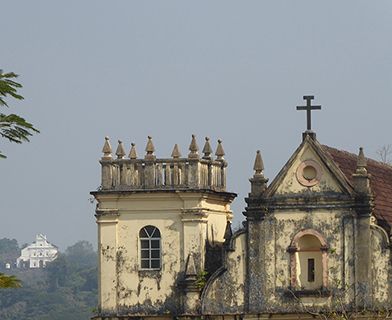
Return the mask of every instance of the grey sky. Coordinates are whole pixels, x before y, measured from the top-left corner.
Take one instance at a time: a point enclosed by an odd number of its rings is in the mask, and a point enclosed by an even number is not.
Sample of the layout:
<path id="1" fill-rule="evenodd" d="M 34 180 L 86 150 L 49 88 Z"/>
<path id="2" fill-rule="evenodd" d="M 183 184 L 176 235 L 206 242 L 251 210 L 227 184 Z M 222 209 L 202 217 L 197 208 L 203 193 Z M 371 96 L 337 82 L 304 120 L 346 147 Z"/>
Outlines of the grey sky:
<path id="1" fill-rule="evenodd" d="M 217 139 L 222 138 L 229 166 L 228 179 L 229 190 L 240 194 L 233 206 L 237 222 L 241 220 L 256 150 L 262 151 L 267 176 L 272 179 L 301 141 L 301 133 L 306 128 L 305 112 L 296 112 L 295 105 L 303 104 L 302 96 L 309 93 L 316 96 L 315 103 L 323 106 L 323 110 L 314 112 L 313 126 L 321 143 L 355 152 L 362 145 L 368 157 L 376 157 L 376 150 L 382 145 L 392 143 L 390 124 L 392 115 L 392 1 L 277 1 L 93 1 L 2 1 L 0 25 L 2 31 L 0 53 L 0 68 L 20 74 L 25 101 L 18 103 L 9 101 L 13 112 L 24 115 L 42 131 L 27 144 L 13 145 L 1 140 L 0 149 L 8 155 L 8 160 L 0 160 L 1 192 L 0 210 L 1 216 L 0 237 L 16 238 L 20 243 L 32 241 L 38 232 L 47 234 L 48 239 L 63 248 L 83 238 L 96 244 L 96 229 L 93 205 L 89 203 L 89 192 L 99 186 L 100 173 L 99 158 L 105 135 L 110 136 L 113 148 L 121 138 L 129 149 L 130 142 L 135 142 L 139 156 L 143 156 L 148 134 L 152 134 L 158 157 L 169 157 L 175 143 L 179 143 L 182 154 L 186 156 L 192 133 L 196 134 L 201 148 L 205 137 L 209 135 L 215 148 Z"/>

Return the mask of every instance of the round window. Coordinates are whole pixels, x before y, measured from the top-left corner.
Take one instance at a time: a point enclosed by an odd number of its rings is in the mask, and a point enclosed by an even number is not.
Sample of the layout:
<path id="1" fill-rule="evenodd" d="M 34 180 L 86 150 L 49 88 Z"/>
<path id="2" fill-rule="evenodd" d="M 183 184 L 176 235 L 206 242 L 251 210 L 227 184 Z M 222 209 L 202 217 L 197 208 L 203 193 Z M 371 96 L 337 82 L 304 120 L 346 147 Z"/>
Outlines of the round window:
<path id="1" fill-rule="evenodd" d="M 303 169 L 303 177 L 307 180 L 309 181 L 315 179 L 317 175 L 317 171 L 313 166 L 309 165 Z"/>
<path id="2" fill-rule="evenodd" d="M 315 185 L 319 183 L 322 175 L 322 172 L 321 167 L 316 161 L 312 160 L 306 160 L 301 163 L 297 169 L 296 176 L 299 183 L 304 186 L 310 187 Z"/>

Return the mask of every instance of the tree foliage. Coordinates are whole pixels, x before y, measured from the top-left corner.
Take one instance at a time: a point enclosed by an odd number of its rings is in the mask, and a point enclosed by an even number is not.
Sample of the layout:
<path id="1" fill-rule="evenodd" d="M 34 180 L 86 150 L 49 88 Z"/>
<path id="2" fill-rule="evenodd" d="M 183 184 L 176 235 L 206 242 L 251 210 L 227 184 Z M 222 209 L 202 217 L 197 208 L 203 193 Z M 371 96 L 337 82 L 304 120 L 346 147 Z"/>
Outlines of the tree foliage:
<path id="1" fill-rule="evenodd" d="M 30 123 L 23 118 L 18 115 L 14 114 L 7 114 L 0 112 L 0 136 L 12 142 L 17 143 L 28 142 L 30 137 L 35 133 L 39 133 L 39 130 L 37 129 Z M 14 80 L 19 76 L 13 72 L 5 73 L 0 69 L 0 107 L 9 107 L 6 98 L 11 97 L 17 100 L 24 100 L 23 96 L 18 93 L 18 89 L 22 88 L 21 84 Z M 0 158 L 5 158 L 5 155 L 0 152 Z"/>
<path id="2" fill-rule="evenodd" d="M 20 251 L 18 245 L 17 241 L 14 239 L 11 240 L 6 238 L 2 238 L 4 239 L 0 239 L 0 265 L 2 269 L 7 262 L 11 264 L 15 261 L 18 256 Z M 14 276 L 7 275 L 3 273 L 0 273 L 0 288 L 17 288 L 21 286 L 21 282 Z"/>
<path id="3" fill-rule="evenodd" d="M 0 263 L 1 265 L 5 265 L 5 263 L 10 263 L 11 265 L 13 261 L 14 263 L 20 254 L 20 251 L 17 240 L 13 239 L 3 238 L 4 239 L 0 239 Z"/>
<path id="4" fill-rule="evenodd" d="M 388 144 L 390 145 L 384 145 L 377 150 L 376 152 L 379 158 L 379 159 L 382 163 L 391 165 L 392 163 L 392 145 Z"/>
<path id="5" fill-rule="evenodd" d="M 65 254 L 69 263 L 72 268 L 76 269 L 80 269 L 87 268 L 91 267 L 97 259 L 97 255 L 93 248 L 91 243 L 87 241 L 79 241 L 66 249 Z"/>
<path id="6" fill-rule="evenodd" d="M 12 275 L 6 275 L 2 273 L 0 273 L 0 288 L 17 288 L 21 287 L 21 283 L 19 279 Z"/>

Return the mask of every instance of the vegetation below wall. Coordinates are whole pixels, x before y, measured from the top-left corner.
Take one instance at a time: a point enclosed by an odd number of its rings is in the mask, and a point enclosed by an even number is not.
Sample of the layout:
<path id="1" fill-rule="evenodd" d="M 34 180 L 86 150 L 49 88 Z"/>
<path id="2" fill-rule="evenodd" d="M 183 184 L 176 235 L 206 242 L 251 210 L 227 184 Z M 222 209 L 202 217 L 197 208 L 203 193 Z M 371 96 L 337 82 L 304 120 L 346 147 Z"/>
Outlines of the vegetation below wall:
<path id="1" fill-rule="evenodd" d="M 1 270 L 1 272 L 16 275 L 22 282 L 22 288 L 12 289 L 0 289 L 0 319 L 5 320 L 85 320 L 90 318 L 97 304 L 97 256 L 91 244 L 86 241 L 80 241 L 66 249 L 65 253 L 61 253 L 57 259 L 51 263 L 44 269 L 21 269 Z M 0 262 L 3 267 L 3 258 L 15 255 L 16 240 L 1 239 L 0 244 Z M 5 248 L 10 248 L 8 253 Z"/>

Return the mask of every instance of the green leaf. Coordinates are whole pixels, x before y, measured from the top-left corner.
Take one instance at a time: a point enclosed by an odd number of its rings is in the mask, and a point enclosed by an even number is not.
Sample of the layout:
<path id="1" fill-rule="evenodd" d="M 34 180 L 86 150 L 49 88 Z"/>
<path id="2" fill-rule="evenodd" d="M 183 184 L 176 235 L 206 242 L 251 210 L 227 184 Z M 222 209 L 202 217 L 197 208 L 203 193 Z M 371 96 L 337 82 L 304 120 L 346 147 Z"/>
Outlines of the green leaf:
<path id="1" fill-rule="evenodd" d="M 0 273 L 0 288 L 17 288 L 21 287 L 21 283 L 19 279 L 12 275 L 9 276 L 2 273 Z"/>
<path id="2" fill-rule="evenodd" d="M 0 113 L 0 136 L 12 142 L 19 144 L 23 142 L 30 142 L 29 137 L 35 133 L 39 133 L 39 130 L 37 129 L 30 123 L 23 118 L 15 114 L 7 114 Z M 9 106 L 5 98 L 10 97 L 19 100 L 25 99 L 16 91 L 20 88 L 22 88 L 21 84 L 13 80 L 19 76 L 13 72 L 5 73 L 0 69 L 0 106 L 4 106 L 9 107 Z M 6 158 L 6 156 L 0 152 L 0 158 Z"/>

